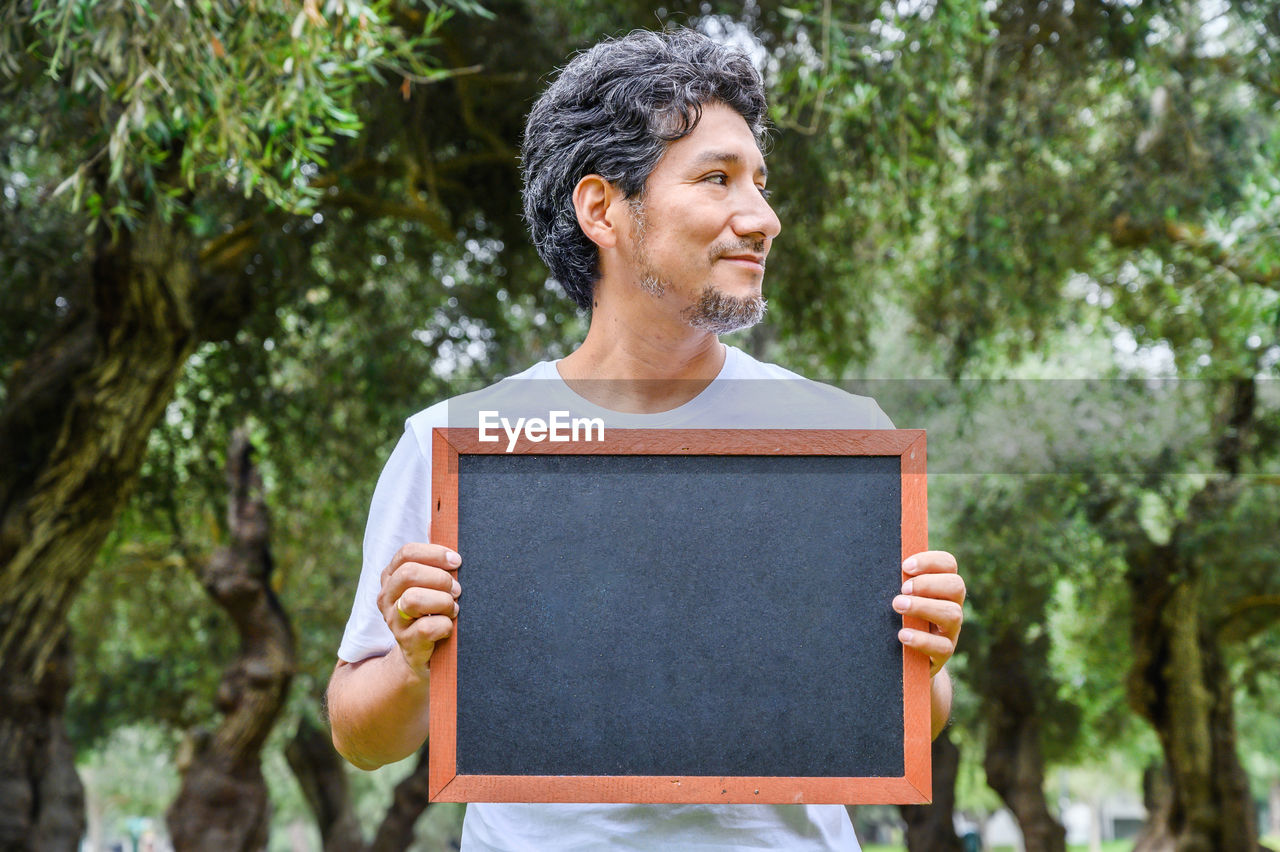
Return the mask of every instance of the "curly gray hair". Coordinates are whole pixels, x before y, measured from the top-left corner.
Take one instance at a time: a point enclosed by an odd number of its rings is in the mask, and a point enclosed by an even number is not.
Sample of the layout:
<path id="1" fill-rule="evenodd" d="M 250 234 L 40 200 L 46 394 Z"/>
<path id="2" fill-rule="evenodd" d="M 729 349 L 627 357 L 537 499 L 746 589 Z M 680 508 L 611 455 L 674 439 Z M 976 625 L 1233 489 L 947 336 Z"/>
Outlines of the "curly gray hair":
<path id="1" fill-rule="evenodd" d="M 598 249 L 579 228 L 571 195 L 583 175 L 598 174 L 620 190 L 627 199 L 643 200 L 645 183 L 668 145 L 694 131 L 704 103 L 721 102 L 741 114 L 759 143 L 763 146 L 767 105 L 760 75 L 745 54 L 686 28 L 663 32 L 635 31 L 621 38 L 607 40 L 575 56 L 536 102 L 528 118 L 522 149 L 523 207 L 535 247 L 552 274 L 581 309 L 589 309 L 599 270 Z"/>

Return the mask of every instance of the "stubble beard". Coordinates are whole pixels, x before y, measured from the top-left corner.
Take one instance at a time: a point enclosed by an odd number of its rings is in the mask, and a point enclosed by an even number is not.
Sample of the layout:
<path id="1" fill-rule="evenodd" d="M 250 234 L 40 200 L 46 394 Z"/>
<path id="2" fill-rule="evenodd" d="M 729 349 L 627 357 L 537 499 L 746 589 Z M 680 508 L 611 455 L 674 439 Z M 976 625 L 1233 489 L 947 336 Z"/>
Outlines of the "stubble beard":
<path id="1" fill-rule="evenodd" d="M 761 321 L 767 309 L 767 301 L 760 293 L 747 297 L 730 296 L 708 284 L 704 288 L 696 302 L 682 311 L 682 318 L 693 328 L 717 334 L 725 334 L 753 326 Z"/>
<path id="2" fill-rule="evenodd" d="M 760 294 L 744 297 L 729 296 L 708 282 L 701 291 L 696 302 L 681 311 L 681 318 L 693 328 L 719 335 L 754 326 L 762 320 L 767 310 L 767 300 Z M 645 245 L 646 219 L 642 202 L 630 199 L 629 203 L 635 227 L 637 261 L 641 267 L 640 287 L 655 298 L 664 298 L 670 283 L 659 275 L 650 262 Z M 731 251 L 741 250 L 749 246 L 731 246 L 716 244 L 710 249 L 708 260 L 709 265 Z M 750 245 L 748 250 L 759 251 L 756 247 Z"/>

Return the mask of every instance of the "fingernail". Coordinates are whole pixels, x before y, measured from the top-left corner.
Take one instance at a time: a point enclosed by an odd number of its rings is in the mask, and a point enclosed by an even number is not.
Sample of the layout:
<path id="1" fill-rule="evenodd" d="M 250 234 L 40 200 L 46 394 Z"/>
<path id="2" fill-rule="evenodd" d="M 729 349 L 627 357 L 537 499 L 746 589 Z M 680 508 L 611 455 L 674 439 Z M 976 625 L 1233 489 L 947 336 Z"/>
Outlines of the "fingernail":
<path id="1" fill-rule="evenodd" d="M 912 594 L 913 588 L 913 580 L 908 579 L 902 586 L 901 589 L 901 593 L 904 595 L 908 595 Z"/>
<path id="2" fill-rule="evenodd" d="M 895 610 L 901 613 L 905 613 L 909 609 L 910 603 L 909 599 L 903 596 L 898 596 L 893 599 L 892 605 Z"/>
<path id="3" fill-rule="evenodd" d="M 449 550 L 446 555 L 446 560 L 449 565 L 456 568 L 461 564 L 461 556 L 455 552 Z"/>
<path id="4" fill-rule="evenodd" d="M 900 642 L 905 643 L 909 642 L 910 635 L 909 631 L 905 628 L 899 631 L 898 636 Z"/>
<path id="5" fill-rule="evenodd" d="M 461 588 L 459 583 L 455 580 L 453 583 L 451 591 L 452 595 L 455 599 L 459 597 L 461 592 Z"/>
<path id="6" fill-rule="evenodd" d="M 902 569 L 905 573 L 914 574 L 918 569 L 918 565 L 916 557 L 912 556 L 903 562 Z"/>

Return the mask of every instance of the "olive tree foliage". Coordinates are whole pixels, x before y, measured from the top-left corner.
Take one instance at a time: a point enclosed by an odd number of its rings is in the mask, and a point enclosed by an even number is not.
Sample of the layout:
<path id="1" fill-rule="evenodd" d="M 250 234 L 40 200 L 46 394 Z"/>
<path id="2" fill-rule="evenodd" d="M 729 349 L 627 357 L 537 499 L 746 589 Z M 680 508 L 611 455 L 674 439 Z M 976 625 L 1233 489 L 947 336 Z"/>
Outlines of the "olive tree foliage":
<path id="1" fill-rule="evenodd" d="M 74 203 L 127 227 L 150 206 L 165 215 L 180 214 L 187 192 L 227 189 L 251 197 L 256 193 L 281 208 L 298 211 L 313 207 L 320 190 L 308 180 L 324 167 L 337 135 L 353 137 L 362 129 L 355 99 L 359 86 L 372 78 L 429 82 L 446 72 L 426 66 L 429 35 L 447 15 L 447 6 L 434 6 L 412 27 L 401 26 L 393 3 L 308 0 L 300 5 L 205 2 L 166 4 L 122 0 L 10 3 L 0 15 L 0 66 L 10 79 L 34 82 L 37 74 L 58 82 L 58 106 L 79 108 L 83 128 L 94 132 L 61 140 L 62 167 L 72 167 L 52 195 L 71 191 Z M 95 168 L 106 176 L 100 183 L 89 179 Z"/>
<path id="2" fill-rule="evenodd" d="M 844 292 L 897 294 L 913 309 L 919 334 L 941 350 L 952 373 L 971 373 L 1040 350 L 1071 323 L 1082 294 L 1073 273 L 1095 274 L 1105 284 L 1142 252 L 1179 251 L 1259 291 L 1276 290 L 1270 208 L 1275 123 L 1269 107 L 1277 100 L 1276 13 L 1268 4 L 1177 2 L 1014 2 L 801 4 L 759 13 L 762 20 L 779 19 L 786 34 L 773 48 L 778 196 L 787 226 L 775 247 L 780 265 L 796 252 L 835 252 L 815 258 L 816 284 L 787 275 L 779 300 L 801 293 L 806 311 L 796 333 L 844 320 L 821 315 L 854 310 Z M 1110 317 L 1145 330 L 1147 316 Z M 805 163 L 805 179 L 789 183 L 796 162 Z M 825 219 L 830 224 L 824 239 L 810 230 Z M 1162 339 L 1153 326 L 1143 343 Z M 1193 362 L 1200 351 L 1181 353 Z"/>

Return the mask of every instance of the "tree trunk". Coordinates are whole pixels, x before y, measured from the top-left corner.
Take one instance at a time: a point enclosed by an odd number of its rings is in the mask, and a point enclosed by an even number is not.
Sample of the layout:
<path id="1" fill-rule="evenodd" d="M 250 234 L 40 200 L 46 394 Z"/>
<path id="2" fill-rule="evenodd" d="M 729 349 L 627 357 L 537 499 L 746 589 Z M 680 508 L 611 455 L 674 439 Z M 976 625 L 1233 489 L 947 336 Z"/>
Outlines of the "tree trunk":
<path id="1" fill-rule="evenodd" d="M 963 852 L 963 843 L 956 833 L 954 820 L 955 786 L 959 765 L 959 748 L 949 740 L 948 732 L 944 730 L 931 746 L 933 785 L 933 799 L 931 805 L 901 806 L 899 810 L 906 824 L 906 845 L 909 852 Z"/>
<path id="2" fill-rule="evenodd" d="M 1176 852 L 1247 852 L 1258 848 L 1255 813 L 1247 782 L 1237 754 L 1232 688 L 1215 634 L 1206 628 L 1201 598 L 1202 580 L 1195 566 L 1180 558 L 1174 544 L 1131 548 L 1127 555 L 1129 587 L 1134 600 L 1133 627 L 1134 660 L 1130 678 L 1130 696 L 1137 712 L 1153 726 L 1159 736 L 1167 764 L 1170 794 L 1165 827 Z M 1212 485 L 1203 492 L 1205 500 L 1217 499 Z M 1198 512 L 1189 512 L 1188 527 L 1194 527 Z M 1160 826 L 1148 826 L 1153 836 L 1163 832 Z"/>
<path id="3" fill-rule="evenodd" d="M 85 829 L 83 788 L 74 768 L 74 753 L 65 733 L 64 708 L 71 677 L 69 643 L 65 637 L 47 661 L 34 690 L 19 677 L 10 677 L 7 663 L 0 670 L 0 733 L 0 789 L 0 850 L 76 850 Z"/>
<path id="4" fill-rule="evenodd" d="M 247 852 L 266 848 L 269 823 L 267 788 L 260 767 L 260 752 L 286 698 L 294 667 L 294 643 L 290 625 L 272 590 L 268 516 L 260 476 L 250 457 L 252 450 L 244 430 L 236 430 L 228 456 L 227 473 L 230 495 L 228 510 L 231 545 L 219 550 L 198 572 L 202 585 L 232 619 L 242 640 L 239 657 L 227 671 L 218 690 L 217 703 L 225 718 L 213 734 L 194 736 L 181 761 L 182 786 L 166 817 L 176 850 L 207 852 Z"/>
<path id="5" fill-rule="evenodd" d="M 1050 813 L 1044 795 L 1045 776 L 1039 715 L 1032 689 L 1028 685 L 1025 639 L 1020 633 L 1004 633 L 992 641 L 986 663 L 992 675 L 984 679 L 986 693 L 984 707 L 988 716 L 988 734 L 984 764 L 989 785 L 998 793 L 1015 817 L 1023 834 L 1026 852 L 1065 852 L 1065 829 Z"/>
<path id="6" fill-rule="evenodd" d="M 352 806 L 343 762 L 334 750 L 330 736 L 320 731 L 304 718 L 285 753 L 319 825 L 325 852 L 403 852 L 414 843 L 416 823 L 429 806 L 428 773 L 428 743 L 421 748 L 415 770 L 396 786 L 392 801 L 371 843 L 366 845 L 362 839 Z"/>
<path id="7" fill-rule="evenodd" d="M 428 784 L 429 742 L 420 749 L 414 770 L 396 786 L 392 801 L 369 847 L 369 852 L 402 852 L 410 847 L 414 840 L 415 827 L 420 817 L 430 805 Z"/>
<path id="8" fill-rule="evenodd" d="M 0 850 L 73 850 L 83 830 L 83 797 L 61 718 L 69 677 L 67 609 L 134 486 L 151 428 L 162 413 L 196 338 L 187 300 L 195 283 L 191 247 L 159 220 L 144 222 L 138 231 L 97 247 L 84 298 L 70 300 L 67 321 L 34 353 L 13 371 L 0 421 L 0 654 L 3 698 L 0 702 Z"/>
<path id="9" fill-rule="evenodd" d="M 1135 842 L 1134 852 L 1172 852 L 1175 847 L 1175 840 L 1170 829 L 1170 817 L 1173 802 L 1172 789 L 1166 768 L 1162 765 L 1147 766 L 1143 774 L 1143 800 L 1147 813 L 1146 823 Z"/>
<path id="10" fill-rule="evenodd" d="M 412 845 L 415 826 L 430 804 L 430 794 L 426 780 L 428 776 L 428 745 L 422 746 L 415 769 L 397 785 L 390 805 L 371 843 L 366 846 L 353 810 L 344 762 L 333 749 L 333 739 L 303 718 L 285 753 L 319 827 L 326 852 L 402 852 Z"/>
<path id="11" fill-rule="evenodd" d="M 286 758 L 316 819 L 325 852 L 357 852 L 365 846 L 351 800 L 343 762 L 334 749 L 330 736 L 303 716 L 300 720 L 294 736 L 286 747 Z"/>

